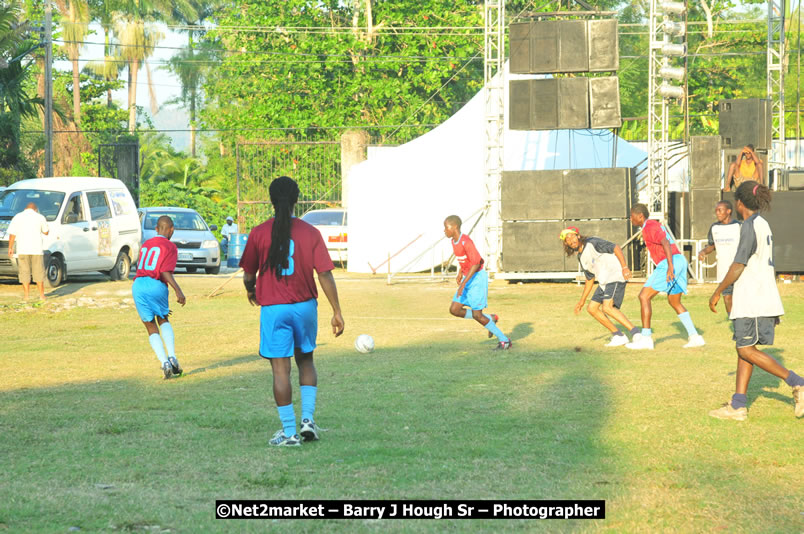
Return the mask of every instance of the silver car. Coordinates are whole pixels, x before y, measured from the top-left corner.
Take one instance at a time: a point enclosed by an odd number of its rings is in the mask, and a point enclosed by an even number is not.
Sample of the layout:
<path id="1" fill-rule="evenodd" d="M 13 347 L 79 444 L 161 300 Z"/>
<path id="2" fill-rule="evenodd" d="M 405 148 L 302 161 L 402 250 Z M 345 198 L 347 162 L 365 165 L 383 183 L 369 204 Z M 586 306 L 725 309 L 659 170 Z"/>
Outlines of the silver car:
<path id="1" fill-rule="evenodd" d="M 208 226 L 201 216 L 193 209 L 169 207 L 147 207 L 138 210 L 142 227 L 142 243 L 156 235 L 156 223 L 160 216 L 169 216 L 173 221 L 175 230 L 171 240 L 177 245 L 178 251 L 177 268 L 184 268 L 189 273 L 194 273 L 200 268 L 204 268 L 207 274 L 218 274 L 220 270 L 221 258 L 219 243 L 211 231 L 218 230 L 216 225 Z"/>

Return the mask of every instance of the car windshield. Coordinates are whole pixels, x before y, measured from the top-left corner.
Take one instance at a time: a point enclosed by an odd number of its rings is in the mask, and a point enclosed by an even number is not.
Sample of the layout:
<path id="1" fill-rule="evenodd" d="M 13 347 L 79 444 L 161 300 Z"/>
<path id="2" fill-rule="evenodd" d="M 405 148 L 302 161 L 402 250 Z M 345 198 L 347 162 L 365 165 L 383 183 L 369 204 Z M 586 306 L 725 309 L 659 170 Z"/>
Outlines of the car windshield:
<path id="1" fill-rule="evenodd" d="M 162 216 L 167 216 L 172 219 L 176 230 L 183 230 L 206 231 L 208 228 L 203 219 L 196 212 L 163 212 L 147 211 L 144 218 L 144 229 L 149 230 L 155 230 L 158 219 Z"/>
<path id="2" fill-rule="evenodd" d="M 8 189 L 0 192 L 0 220 L 9 220 L 19 213 L 23 211 L 29 203 L 33 202 L 37 207 L 38 211 L 49 221 L 54 221 L 57 217 L 66 193 L 60 192 L 30 189 Z"/>
<path id="3" fill-rule="evenodd" d="M 344 211 L 327 211 L 319 210 L 317 211 L 311 211 L 302 216 L 302 220 L 314 226 L 340 226 L 344 224 Z"/>

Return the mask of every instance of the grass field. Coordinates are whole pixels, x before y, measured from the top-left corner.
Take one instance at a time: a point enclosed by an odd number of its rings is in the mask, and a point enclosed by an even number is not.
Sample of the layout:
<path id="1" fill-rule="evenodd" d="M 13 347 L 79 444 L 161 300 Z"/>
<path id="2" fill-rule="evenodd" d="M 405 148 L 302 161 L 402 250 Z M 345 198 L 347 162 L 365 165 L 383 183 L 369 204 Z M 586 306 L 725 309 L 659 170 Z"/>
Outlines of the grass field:
<path id="1" fill-rule="evenodd" d="M 655 351 L 643 352 L 604 348 L 605 331 L 587 315 L 571 313 L 582 289 L 574 284 L 491 284 L 489 308 L 502 316 L 501 327 L 514 339 L 513 351 L 492 353 L 494 342 L 477 323 L 450 317 L 447 312 L 454 285 L 433 283 L 384 284 L 384 280 L 336 273 L 347 330 L 338 340 L 329 333 L 329 307 L 322 294 L 317 365 L 320 378 L 316 421 L 328 430 L 320 441 L 295 449 L 271 449 L 266 440 L 280 427 L 271 392 L 270 364 L 258 357 L 258 310 L 247 305 L 239 279 L 230 283 L 219 297 L 204 298 L 223 278 L 178 276 L 189 302 L 172 316 L 184 377 L 165 382 L 134 308 L 80 306 L 58 312 L 60 301 L 83 296 L 117 302 L 130 292 L 130 282 L 65 285 L 42 307 L 19 306 L 20 286 L 0 285 L 0 465 L 0 532 L 134 531 L 167 532 L 398 532 L 603 531 L 626 532 L 804 532 L 804 495 L 802 491 L 804 420 L 795 420 L 789 386 L 758 369 L 748 391 L 750 420 L 742 423 L 710 419 L 707 414 L 733 394 L 736 357 L 726 315 L 708 312 L 707 302 L 713 286 L 693 287 L 685 302 L 708 344 L 701 349 L 682 350 L 686 337 L 668 305 L 658 297 L 654 309 Z M 598 521 L 223 521 L 214 519 L 215 499 L 606 499 L 607 519 Z M 780 285 L 786 312 L 771 354 L 804 375 L 804 284 Z M 373 334 L 378 349 L 371 355 L 358 354 L 351 345 L 359 333 Z M 638 323 L 638 285 L 630 284 L 623 310 Z M 299 411 L 297 383 L 293 396 Z"/>

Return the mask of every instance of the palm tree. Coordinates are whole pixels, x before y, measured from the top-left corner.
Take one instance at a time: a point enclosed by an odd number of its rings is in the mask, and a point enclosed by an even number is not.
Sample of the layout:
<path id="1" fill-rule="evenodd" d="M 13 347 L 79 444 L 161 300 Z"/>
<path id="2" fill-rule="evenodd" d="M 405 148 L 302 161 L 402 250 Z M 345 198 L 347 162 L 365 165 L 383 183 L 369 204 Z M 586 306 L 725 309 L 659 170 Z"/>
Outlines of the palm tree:
<path id="1" fill-rule="evenodd" d="M 89 5 L 85 0 L 56 0 L 57 7 L 64 18 L 62 22 L 63 32 L 63 38 L 68 58 L 72 63 L 73 81 L 73 108 L 74 122 L 80 125 L 80 79 L 79 56 L 81 46 L 89 30 L 88 26 L 90 18 Z"/>
<path id="2" fill-rule="evenodd" d="M 130 15 L 121 14 L 117 21 L 116 32 L 119 50 L 118 55 L 127 65 L 129 72 L 128 103 L 129 109 L 129 131 L 133 133 L 136 127 L 136 94 L 139 68 L 153 54 L 155 47 L 164 35 L 155 25 L 153 20 L 137 19 Z"/>
<path id="3" fill-rule="evenodd" d="M 90 62 L 86 65 L 86 69 L 107 81 L 117 80 L 123 68 L 123 66 L 119 58 L 112 55 L 112 43 L 114 26 L 115 6 L 115 2 L 108 0 L 96 2 L 92 5 L 93 18 L 97 20 L 103 29 L 104 37 L 104 59 L 101 61 L 96 61 Z M 107 108 L 113 108 L 112 95 L 112 90 L 110 87 L 107 91 Z"/>

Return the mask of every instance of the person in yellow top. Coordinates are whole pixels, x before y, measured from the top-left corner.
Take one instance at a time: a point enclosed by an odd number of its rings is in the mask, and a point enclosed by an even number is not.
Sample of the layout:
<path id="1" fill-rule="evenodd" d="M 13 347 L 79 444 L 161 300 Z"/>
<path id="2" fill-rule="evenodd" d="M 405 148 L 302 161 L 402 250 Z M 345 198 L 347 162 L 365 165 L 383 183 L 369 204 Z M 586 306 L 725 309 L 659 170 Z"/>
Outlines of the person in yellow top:
<path id="1" fill-rule="evenodd" d="M 757 156 L 753 145 L 749 144 L 744 147 L 741 152 L 738 161 L 731 163 L 726 176 L 724 191 L 735 191 L 740 184 L 746 181 L 753 180 L 761 184 L 765 183 L 765 170 L 761 159 Z"/>

